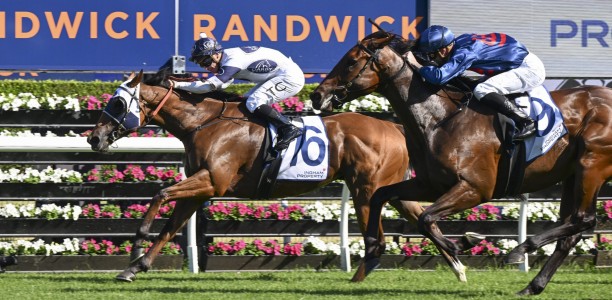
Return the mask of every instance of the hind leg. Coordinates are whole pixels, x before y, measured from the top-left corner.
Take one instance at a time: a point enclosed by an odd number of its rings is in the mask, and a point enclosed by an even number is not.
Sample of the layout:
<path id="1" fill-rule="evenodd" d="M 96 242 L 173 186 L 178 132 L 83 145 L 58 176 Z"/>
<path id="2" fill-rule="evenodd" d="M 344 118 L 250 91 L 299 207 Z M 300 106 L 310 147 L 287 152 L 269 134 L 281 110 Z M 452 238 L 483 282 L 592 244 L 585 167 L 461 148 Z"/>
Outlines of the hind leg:
<path id="1" fill-rule="evenodd" d="M 561 217 L 563 224 L 557 227 L 529 238 L 524 242 L 519 245 L 508 254 L 505 261 L 506 264 L 515 264 L 524 262 L 524 254 L 532 252 L 545 245 L 563 238 L 567 238 L 594 227 L 596 223 L 595 214 L 597 195 L 601 186 L 604 182 L 599 176 L 599 172 L 583 172 L 580 180 L 578 180 L 579 175 L 574 175 L 567 179 L 563 183 L 563 193 L 561 203 Z"/>
<path id="2" fill-rule="evenodd" d="M 530 283 L 526 288 L 519 292 L 520 295 L 534 295 L 542 292 L 571 249 L 579 242 L 582 232 L 595 226 L 595 211 L 596 197 L 600 186 L 593 182 L 584 183 L 584 180 L 574 185 L 575 175 L 564 181 L 561 205 L 561 219 L 565 221 L 562 225 L 555 228 L 532 237 L 528 239 L 509 253 L 507 258 L 506 263 L 511 263 L 515 261 L 522 262 L 524 258 L 524 254 L 533 251 L 542 246 L 554 241 L 558 241 L 555 251 L 547 261 L 539 273 Z M 581 196 L 583 192 L 577 193 L 574 191 L 587 191 L 590 190 L 591 194 L 585 198 Z M 581 201 L 573 201 L 577 199 Z"/>
<path id="3" fill-rule="evenodd" d="M 545 288 L 547 284 L 552 278 L 557 269 L 560 267 L 563 261 L 568 255 L 571 249 L 580 241 L 582 234 L 577 234 L 572 236 L 558 240 L 555 250 L 537 275 L 525 289 L 517 293 L 519 295 L 536 295 L 541 293 Z"/>
<path id="4" fill-rule="evenodd" d="M 130 282 L 134 280 L 137 273 L 143 271 L 147 271 L 150 267 L 158 253 L 167 242 L 175 236 L 177 232 L 181 229 L 195 211 L 205 200 L 210 198 L 215 194 L 209 178 L 209 173 L 205 169 L 201 171 L 190 177 L 176 184 L 161 191 L 159 194 L 164 196 L 159 199 L 155 199 L 154 204 L 159 202 L 159 206 L 164 202 L 177 200 L 173 214 L 167 222 L 149 250 L 144 256 L 140 256 L 130 262 L 129 267 L 115 277 L 117 280 Z M 137 233 L 137 241 L 146 238 L 150 225 L 146 226 L 144 221 Z M 150 214 L 155 215 L 150 207 L 147 216 Z"/>

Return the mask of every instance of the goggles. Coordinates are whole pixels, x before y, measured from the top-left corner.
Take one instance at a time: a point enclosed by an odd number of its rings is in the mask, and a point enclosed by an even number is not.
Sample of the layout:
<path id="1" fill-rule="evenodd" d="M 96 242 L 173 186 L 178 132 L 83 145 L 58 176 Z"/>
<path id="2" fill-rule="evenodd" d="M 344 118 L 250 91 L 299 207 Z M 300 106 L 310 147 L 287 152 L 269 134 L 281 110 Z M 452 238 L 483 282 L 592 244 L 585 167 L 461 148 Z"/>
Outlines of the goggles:
<path id="1" fill-rule="evenodd" d="M 204 67 L 209 67 L 213 62 L 212 56 L 204 56 L 203 58 L 196 61 L 197 64 Z"/>

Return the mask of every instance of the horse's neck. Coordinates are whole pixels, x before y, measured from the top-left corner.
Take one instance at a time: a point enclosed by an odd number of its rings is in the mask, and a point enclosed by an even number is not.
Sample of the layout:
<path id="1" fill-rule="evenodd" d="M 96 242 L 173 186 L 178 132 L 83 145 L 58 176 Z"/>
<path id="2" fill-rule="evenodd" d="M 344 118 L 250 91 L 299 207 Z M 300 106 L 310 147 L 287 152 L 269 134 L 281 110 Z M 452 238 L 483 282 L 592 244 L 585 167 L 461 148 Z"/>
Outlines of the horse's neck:
<path id="1" fill-rule="evenodd" d="M 168 99 L 152 122 L 162 127 L 175 136 L 181 138 L 196 130 L 214 122 L 219 116 L 236 117 L 243 114 L 236 109 L 237 103 L 224 103 L 220 101 L 207 98 L 201 100 L 195 99 L 182 99 L 175 94 Z M 140 93 L 144 100 L 148 102 L 151 109 L 155 111 L 164 94 L 160 96 L 158 92 L 150 88 L 146 89 L 143 88 Z"/>
<path id="2" fill-rule="evenodd" d="M 391 86 L 397 87 L 386 95 L 399 118 L 416 126 L 423 135 L 427 135 L 436 128 L 440 124 L 448 119 L 459 109 L 456 102 L 451 101 L 449 97 L 455 97 L 460 98 L 460 96 L 454 95 L 450 95 L 441 90 L 436 91 L 436 89 L 421 83 L 421 78 L 413 75 L 413 79 L 418 81 L 410 84 L 400 83 Z"/>

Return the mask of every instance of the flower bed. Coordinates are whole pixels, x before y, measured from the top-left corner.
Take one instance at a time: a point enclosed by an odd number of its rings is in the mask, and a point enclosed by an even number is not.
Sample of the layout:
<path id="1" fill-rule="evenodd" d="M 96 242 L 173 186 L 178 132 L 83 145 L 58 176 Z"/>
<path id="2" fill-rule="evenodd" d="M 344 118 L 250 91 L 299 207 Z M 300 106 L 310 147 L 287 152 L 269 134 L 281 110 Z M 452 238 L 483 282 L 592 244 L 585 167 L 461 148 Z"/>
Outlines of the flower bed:
<path id="1" fill-rule="evenodd" d="M 340 245 L 332 243 L 327 243 L 315 237 L 310 237 L 303 243 L 281 245 L 275 240 L 265 241 L 257 240 L 251 244 L 243 241 L 220 242 L 211 244 L 203 254 L 201 267 L 205 270 L 224 270 L 228 271 L 243 270 L 273 270 L 303 268 L 340 268 Z M 406 243 L 402 245 L 390 243 L 385 253 L 381 258 L 381 268 L 433 269 L 446 264 L 443 258 L 429 240 L 424 239 L 419 242 Z M 503 255 L 507 253 L 511 247 L 516 246 L 516 241 L 502 240 L 495 244 L 484 240 L 480 244 L 459 257 L 463 264 L 469 267 L 479 268 L 502 267 Z M 563 264 L 593 265 L 596 255 L 589 252 L 584 253 L 584 247 L 588 248 L 588 242 L 581 242 L 572 252 L 571 256 L 565 260 Z M 352 264 L 355 268 L 364 254 L 363 242 L 354 240 L 348 245 Z M 546 261 L 552 247 L 548 247 L 529 256 L 530 266 L 537 267 Z"/>
<path id="2" fill-rule="evenodd" d="M 109 240 L 102 239 L 98 240 L 92 238 L 90 239 L 64 238 L 62 243 L 53 242 L 47 243 L 40 239 L 32 241 L 24 240 L 16 240 L 9 242 L 0 242 L 0 255 L 8 256 L 9 255 L 107 255 L 127 255 L 131 254 L 133 246 L 132 242 L 128 240 L 122 242 L 118 245 Z M 181 249 L 179 245 L 169 241 L 160 252 L 160 254 L 175 255 L 181 254 Z M 142 246 L 148 251 L 153 242 L 147 241 Z"/>

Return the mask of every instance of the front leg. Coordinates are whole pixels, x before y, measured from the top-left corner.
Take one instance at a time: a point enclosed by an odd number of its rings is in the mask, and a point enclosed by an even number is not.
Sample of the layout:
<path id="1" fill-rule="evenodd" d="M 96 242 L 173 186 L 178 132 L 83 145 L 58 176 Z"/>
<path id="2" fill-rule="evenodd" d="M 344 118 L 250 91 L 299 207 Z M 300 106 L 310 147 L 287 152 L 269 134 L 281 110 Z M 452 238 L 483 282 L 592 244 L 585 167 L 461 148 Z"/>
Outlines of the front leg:
<path id="1" fill-rule="evenodd" d="M 379 265 L 379 258 L 384 253 L 385 247 L 384 236 L 378 234 L 383 230 L 379 228 L 382 208 L 387 201 L 395 201 L 399 199 L 408 199 L 412 201 L 428 201 L 433 197 L 431 189 L 420 188 L 425 185 L 415 179 L 411 179 L 406 181 L 401 182 L 379 188 L 374 194 L 370 202 L 370 208 L 366 233 L 364 237 L 364 242 L 366 249 L 366 254 L 352 279 L 353 282 L 359 282 L 365 280 L 365 277 Z"/>
<path id="2" fill-rule="evenodd" d="M 158 195 L 154 197 L 153 203 L 147 212 L 142 224 L 137 232 L 134 246 L 129 267 L 119 274 L 116 278 L 117 280 L 130 282 L 134 280 L 137 273 L 143 271 L 147 271 L 151 266 L 155 257 L 165 244 L 181 229 L 200 204 L 214 196 L 215 192 L 214 188 L 211 183 L 210 176 L 208 170 L 202 170 L 194 175 L 180 182 L 161 191 Z M 147 253 L 143 255 L 142 243 L 149 233 L 150 226 L 162 203 L 177 200 L 174 212 L 163 228 L 153 245 Z M 188 204 L 180 202 L 189 202 Z"/>

